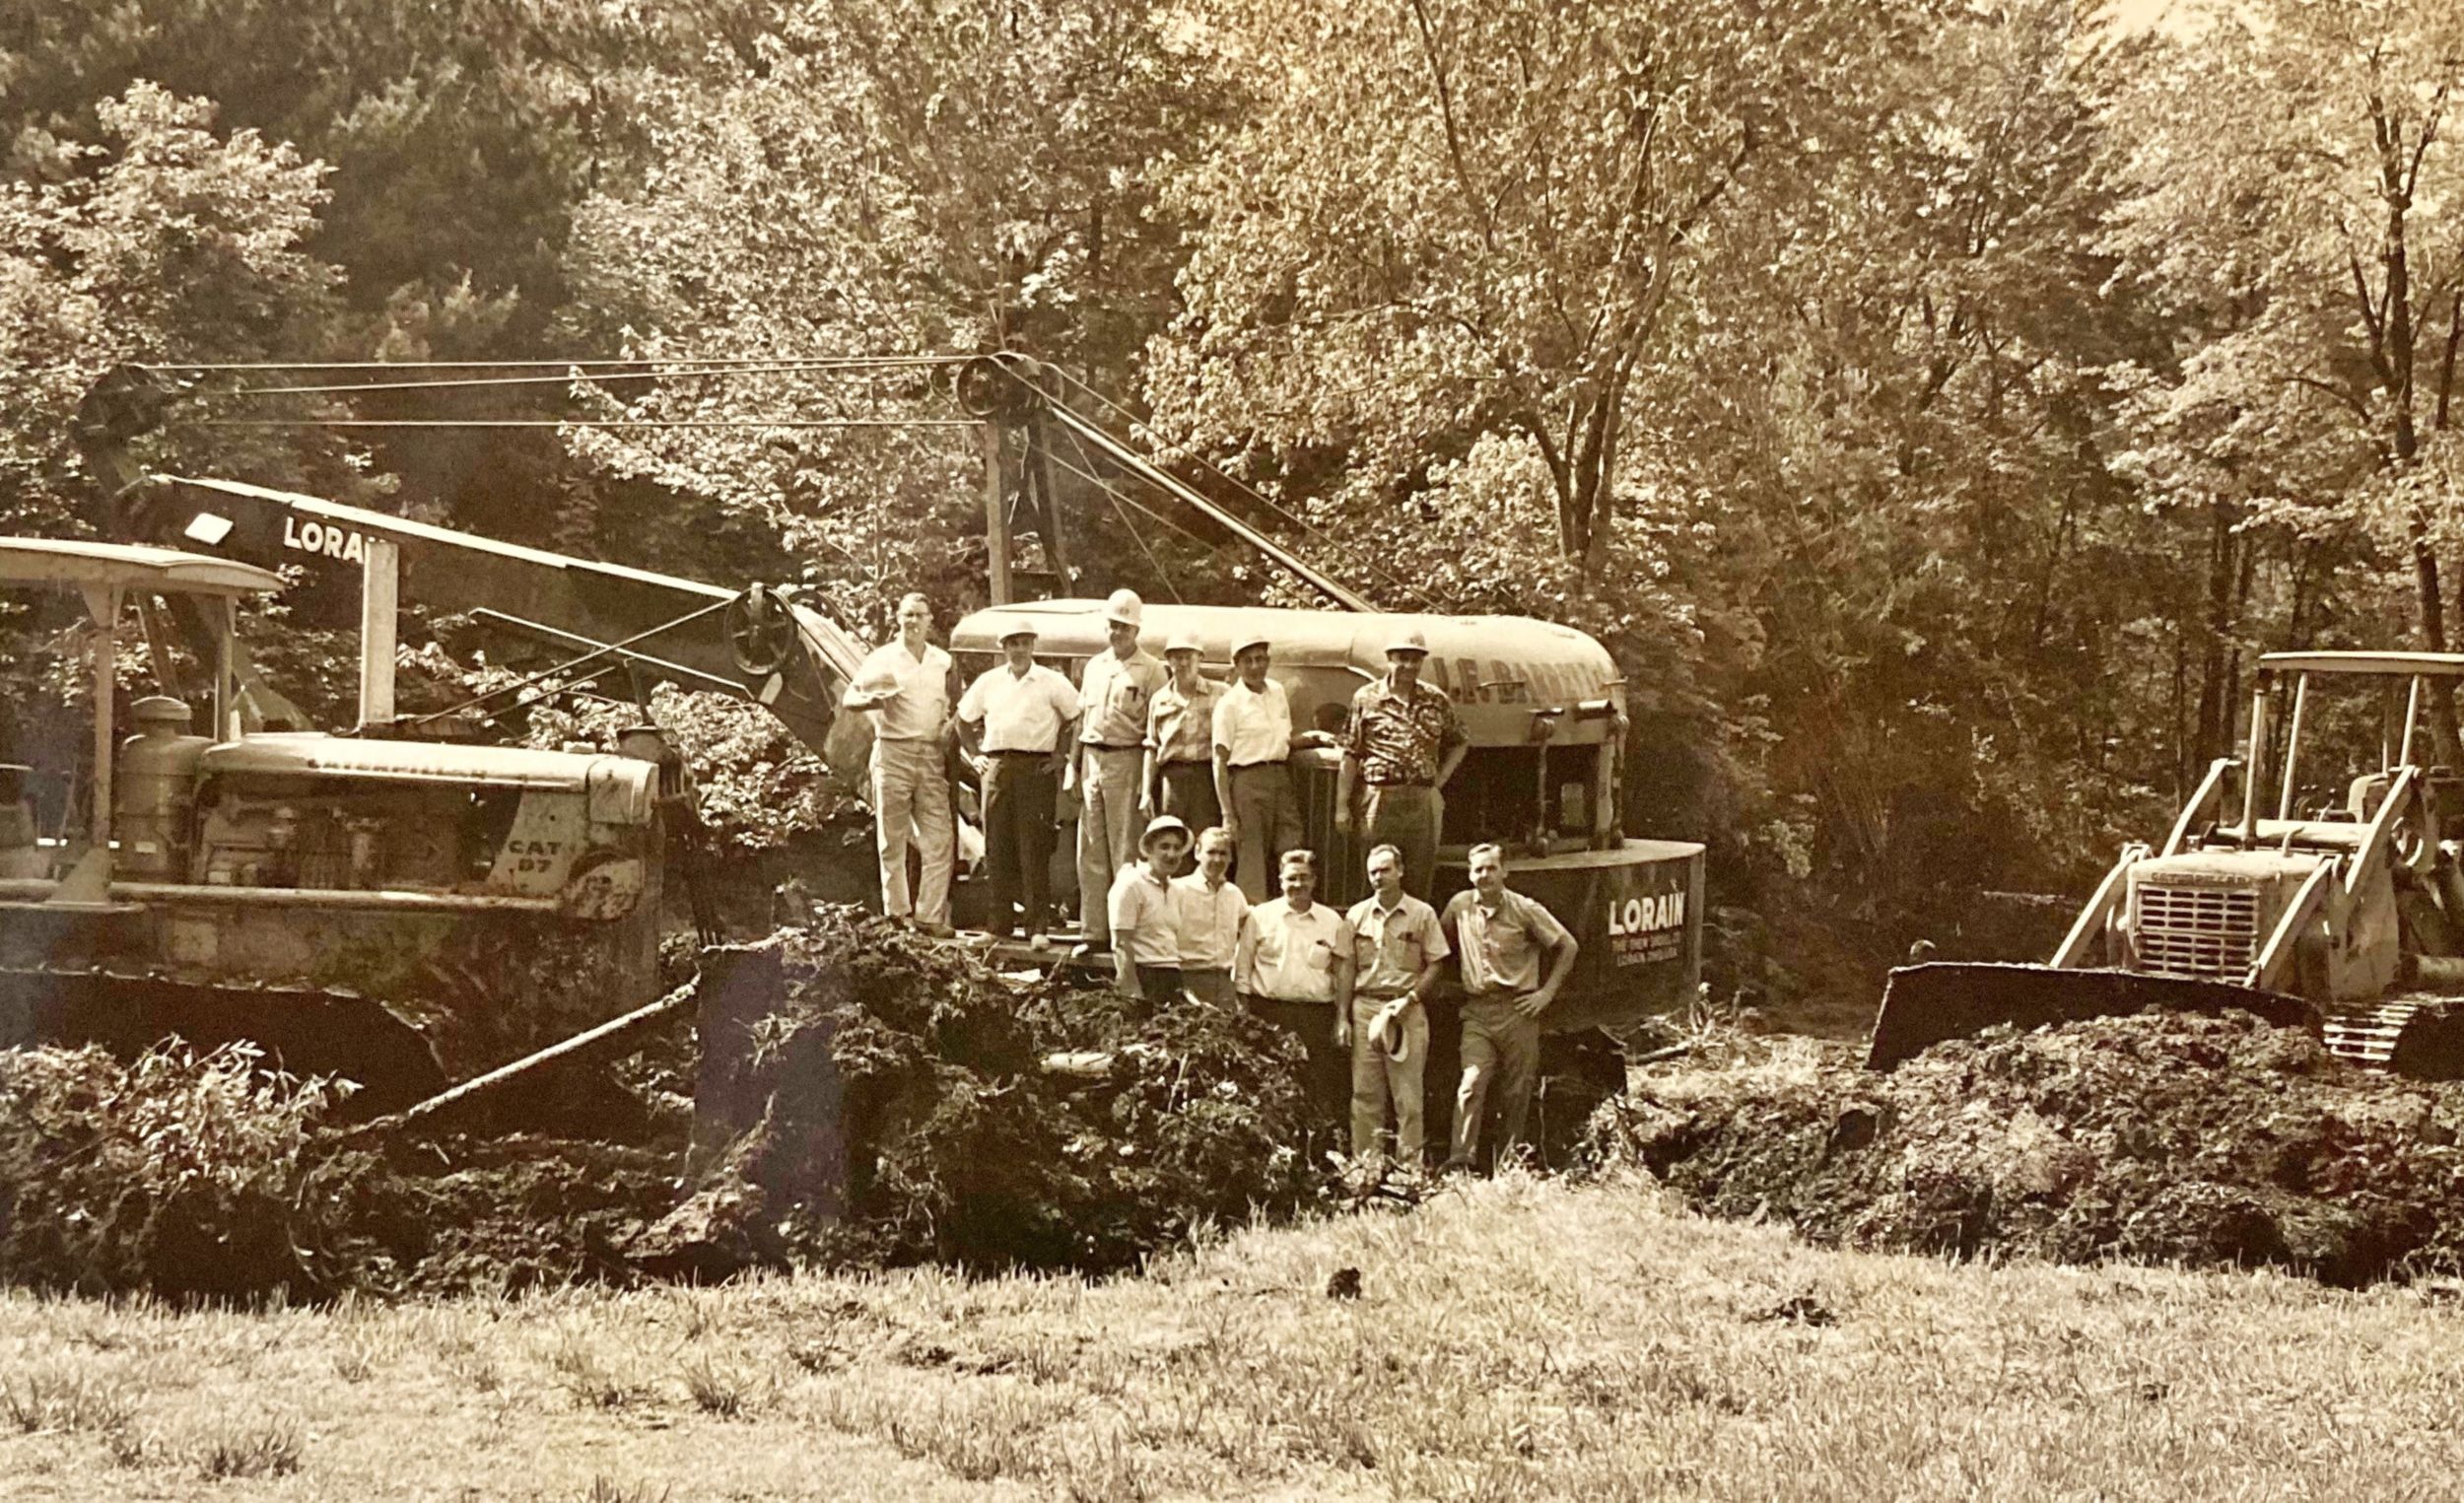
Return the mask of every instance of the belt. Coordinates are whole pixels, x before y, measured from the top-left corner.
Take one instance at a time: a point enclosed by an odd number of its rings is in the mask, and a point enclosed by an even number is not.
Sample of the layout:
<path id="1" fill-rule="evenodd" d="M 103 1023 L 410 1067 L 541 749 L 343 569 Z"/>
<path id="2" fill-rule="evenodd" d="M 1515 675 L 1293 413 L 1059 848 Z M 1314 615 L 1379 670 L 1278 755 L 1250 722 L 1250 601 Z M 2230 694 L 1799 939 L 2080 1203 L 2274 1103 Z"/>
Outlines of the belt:
<path id="1" fill-rule="evenodd" d="M 1144 750 L 1142 744 L 1114 744 L 1095 742 L 1086 742 L 1081 743 L 1096 750 L 1116 752 Z"/>
<path id="2" fill-rule="evenodd" d="M 1172 758 L 1161 760 L 1158 765 L 1164 768 L 1185 767 L 1210 768 L 1212 763 L 1208 758 Z"/>
<path id="3" fill-rule="evenodd" d="M 1054 753 L 1049 750 L 1007 749 L 994 749 L 988 754 L 994 756 L 1007 757 L 1032 757 L 1042 759 L 1051 757 Z"/>
<path id="4" fill-rule="evenodd" d="M 1435 786 L 1433 780 L 1396 780 L 1382 781 L 1373 779 L 1368 781 L 1368 786 L 1377 787 L 1430 788 Z"/>
<path id="5" fill-rule="evenodd" d="M 1258 761 L 1246 764 L 1234 764 L 1230 769 L 1235 772 L 1268 768 L 1282 768 L 1286 766 L 1286 759 L 1279 759 L 1268 761 Z"/>

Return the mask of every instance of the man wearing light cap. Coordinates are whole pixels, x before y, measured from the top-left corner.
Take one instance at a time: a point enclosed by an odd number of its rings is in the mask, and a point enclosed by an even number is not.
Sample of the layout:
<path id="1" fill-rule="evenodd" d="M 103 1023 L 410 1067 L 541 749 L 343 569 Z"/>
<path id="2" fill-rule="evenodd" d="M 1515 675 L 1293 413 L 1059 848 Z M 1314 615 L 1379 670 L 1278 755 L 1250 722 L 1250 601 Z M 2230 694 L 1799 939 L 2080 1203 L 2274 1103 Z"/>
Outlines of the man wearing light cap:
<path id="1" fill-rule="evenodd" d="M 1182 630 L 1169 639 L 1165 656 L 1170 678 L 1154 695 L 1148 715 L 1140 807 L 1143 817 L 1169 812 L 1201 832 L 1220 824 L 1222 812 L 1215 792 L 1212 742 L 1213 714 L 1224 688 L 1200 672 L 1201 646 L 1196 636 Z"/>
<path id="2" fill-rule="evenodd" d="M 1441 790 L 1468 751 L 1468 734 L 1446 694 L 1418 678 L 1429 649 L 1424 633 L 1415 628 L 1399 632 L 1387 643 L 1388 676 L 1360 687 L 1353 698 L 1340 768 L 1335 813 L 1336 829 L 1350 834 L 1356 827 L 1372 843 L 1394 845 L 1403 854 L 1403 889 L 1426 902 L 1432 897 L 1444 803 Z M 1359 819 L 1353 817 L 1355 789 L 1366 784 Z"/>
<path id="3" fill-rule="evenodd" d="M 980 743 L 986 860 L 991 891 L 990 930 L 1001 936 L 1015 932 L 1014 902 L 1023 888 L 1027 937 L 1040 943 L 1049 920 L 1049 867 L 1055 842 L 1057 789 L 1080 710 L 1078 693 L 1062 675 L 1034 661 L 1037 632 L 1031 623 L 1016 619 L 1002 630 L 999 640 L 1006 661 L 978 677 L 962 696 L 957 713 L 962 734 L 972 746 Z"/>
<path id="4" fill-rule="evenodd" d="M 1116 986 L 1123 994 L 1141 998 L 1151 1006 L 1165 1006 L 1179 998 L 1183 988 L 1174 881 L 1190 849 L 1191 835 L 1186 823 L 1168 814 L 1151 821 L 1137 840 L 1141 859 L 1124 864 L 1108 894 L 1108 914 L 1114 944 Z"/>
<path id="5" fill-rule="evenodd" d="M 1253 905 L 1264 904 L 1273 894 L 1281 853 L 1301 845 L 1303 832 L 1287 764 L 1294 738 L 1287 691 L 1268 675 L 1271 644 L 1262 635 L 1251 635 L 1234 643 L 1235 681 L 1226 688 L 1215 707 L 1212 729 L 1215 782 L 1223 828 L 1235 838 L 1238 854 L 1235 875 Z"/>
<path id="6" fill-rule="evenodd" d="M 1164 665 L 1138 646 L 1143 602 L 1133 590 L 1120 589 L 1107 598 L 1105 613 L 1108 648 L 1085 661 L 1078 692 L 1084 713 L 1070 777 L 1081 797 L 1076 857 L 1082 937 L 1081 954 L 1101 951 L 1111 944 L 1106 899 L 1117 873 L 1136 860 L 1145 740 L 1151 699 L 1166 680 Z"/>
<path id="7" fill-rule="evenodd" d="M 871 795 L 884 914 L 894 919 L 910 919 L 935 936 L 949 936 L 949 902 L 953 857 L 953 825 L 945 757 L 945 740 L 949 727 L 953 666 L 948 653 L 928 641 L 932 610 L 924 595 L 910 592 L 898 604 L 899 637 L 866 656 L 843 704 L 872 717 Z M 921 873 L 911 900 L 907 855 L 911 832 L 921 853 Z"/>

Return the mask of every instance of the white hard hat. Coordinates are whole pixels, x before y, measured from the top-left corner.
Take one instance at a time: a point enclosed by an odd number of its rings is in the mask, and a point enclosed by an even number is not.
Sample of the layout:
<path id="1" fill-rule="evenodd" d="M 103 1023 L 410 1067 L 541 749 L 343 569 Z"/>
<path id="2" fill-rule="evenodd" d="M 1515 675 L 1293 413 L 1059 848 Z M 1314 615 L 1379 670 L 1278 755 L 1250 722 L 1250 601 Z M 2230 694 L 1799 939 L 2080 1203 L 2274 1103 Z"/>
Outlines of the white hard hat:
<path id="1" fill-rule="evenodd" d="M 1157 816 L 1148 823 L 1139 838 L 1138 845 L 1140 851 L 1146 850 L 1159 836 L 1177 833 L 1186 839 L 1192 835 L 1186 822 L 1177 816 L 1166 814 Z"/>
<path id="2" fill-rule="evenodd" d="M 1260 632 L 1253 630 L 1236 637 L 1231 649 L 1235 658 L 1254 647 L 1272 649 L 1271 639 Z"/>
<path id="3" fill-rule="evenodd" d="M 1136 627 L 1141 625 L 1143 603 L 1138 593 L 1127 588 L 1114 590 L 1107 598 L 1105 616 L 1107 622 L 1124 624 Z"/>
<path id="4" fill-rule="evenodd" d="M 1202 645 L 1195 634 L 1186 630 L 1174 633 L 1169 639 L 1165 649 L 1167 653 L 1185 650 L 1195 652 L 1202 652 Z"/>
<path id="5" fill-rule="evenodd" d="M 1003 644 L 1020 637 L 1035 638 L 1039 636 L 1038 629 L 1032 621 L 1024 619 L 1012 619 L 1001 627 L 996 641 Z"/>
<path id="6" fill-rule="evenodd" d="M 1394 633 L 1385 648 L 1386 653 L 1410 652 L 1425 655 L 1430 651 L 1424 631 L 1415 627 Z"/>

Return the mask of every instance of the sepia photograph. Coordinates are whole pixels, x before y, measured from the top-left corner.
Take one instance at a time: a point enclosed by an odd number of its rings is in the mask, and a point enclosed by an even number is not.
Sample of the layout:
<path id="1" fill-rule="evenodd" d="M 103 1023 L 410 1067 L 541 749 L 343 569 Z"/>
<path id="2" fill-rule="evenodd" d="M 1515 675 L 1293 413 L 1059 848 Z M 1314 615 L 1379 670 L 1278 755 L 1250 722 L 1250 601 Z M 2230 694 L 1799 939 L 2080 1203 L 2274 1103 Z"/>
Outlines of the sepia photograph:
<path id="1" fill-rule="evenodd" d="M 0 0 L 0 1497 L 32 1503 L 697 1503 L 701 1500 L 2440 1500 L 2464 1481 L 2464 2 L 2359 0 Z"/>

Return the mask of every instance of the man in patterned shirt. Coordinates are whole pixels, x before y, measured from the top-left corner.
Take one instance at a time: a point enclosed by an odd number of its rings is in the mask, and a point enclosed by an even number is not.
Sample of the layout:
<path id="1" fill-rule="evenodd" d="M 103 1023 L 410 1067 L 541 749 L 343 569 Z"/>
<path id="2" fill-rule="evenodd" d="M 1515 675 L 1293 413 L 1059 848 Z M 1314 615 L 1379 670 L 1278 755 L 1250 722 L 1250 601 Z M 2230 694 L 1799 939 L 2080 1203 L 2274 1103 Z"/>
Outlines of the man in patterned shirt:
<path id="1" fill-rule="evenodd" d="M 1358 826 L 1371 844 L 1394 844 L 1403 854 L 1403 889 L 1426 902 L 1432 896 L 1443 807 L 1442 788 L 1468 751 L 1468 733 L 1444 692 L 1418 679 L 1428 651 L 1425 635 L 1413 628 L 1395 637 L 1388 645 L 1389 676 L 1360 687 L 1353 698 L 1339 775 L 1335 818 L 1338 831 L 1352 833 L 1355 788 L 1365 782 L 1366 791 Z"/>
<path id="2" fill-rule="evenodd" d="M 1212 727 L 1214 709 L 1224 688 L 1200 672 L 1201 645 L 1195 635 L 1184 630 L 1171 637 L 1165 653 L 1170 679 L 1151 697 L 1145 740 L 1140 809 L 1142 817 L 1173 813 L 1200 832 L 1220 824 L 1221 813 L 1213 782 Z"/>

